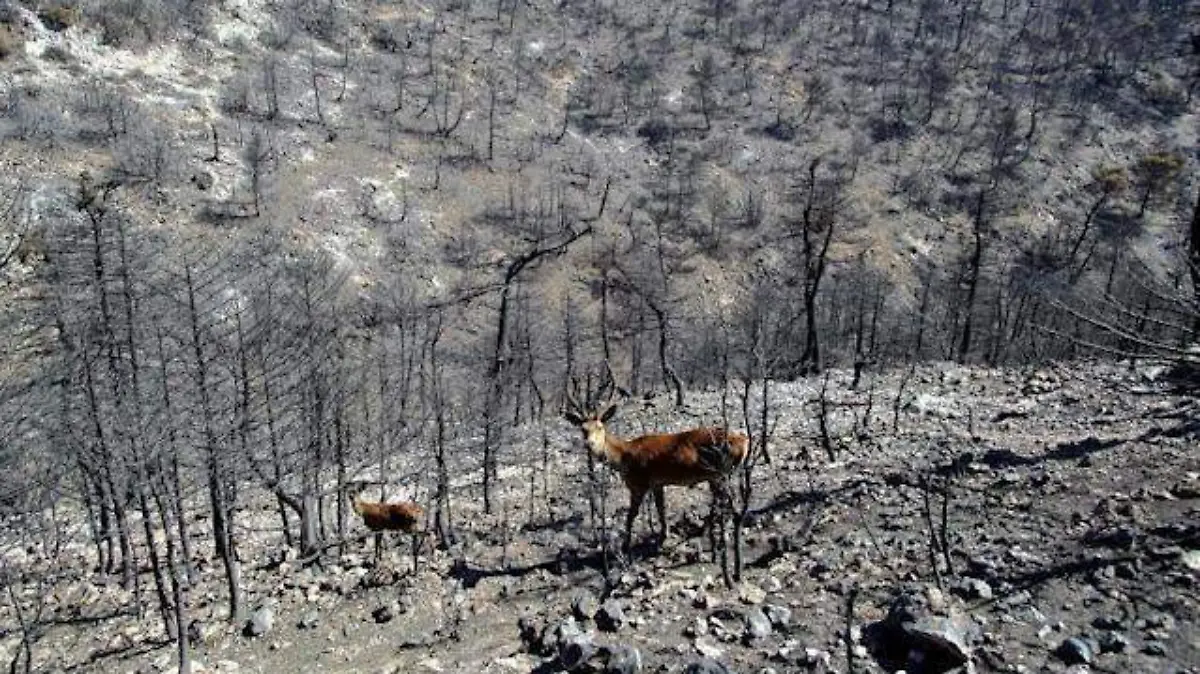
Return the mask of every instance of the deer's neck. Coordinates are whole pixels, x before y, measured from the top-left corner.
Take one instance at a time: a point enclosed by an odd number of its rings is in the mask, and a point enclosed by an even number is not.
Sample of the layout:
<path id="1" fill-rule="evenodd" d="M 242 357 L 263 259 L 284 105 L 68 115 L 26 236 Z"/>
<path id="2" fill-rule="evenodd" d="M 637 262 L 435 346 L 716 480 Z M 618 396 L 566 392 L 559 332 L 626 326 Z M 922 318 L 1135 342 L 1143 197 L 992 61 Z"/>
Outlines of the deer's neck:
<path id="1" fill-rule="evenodd" d="M 589 438 L 592 452 L 612 466 L 619 469 L 628 447 L 628 442 L 602 429 Z"/>

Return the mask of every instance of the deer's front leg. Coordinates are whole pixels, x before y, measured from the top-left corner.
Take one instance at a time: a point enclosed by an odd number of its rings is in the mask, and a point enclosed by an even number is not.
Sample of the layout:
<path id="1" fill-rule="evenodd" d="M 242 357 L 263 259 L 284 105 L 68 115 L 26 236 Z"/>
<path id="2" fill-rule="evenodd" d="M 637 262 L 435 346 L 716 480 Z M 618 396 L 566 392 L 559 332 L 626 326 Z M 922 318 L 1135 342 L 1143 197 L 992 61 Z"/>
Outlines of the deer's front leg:
<path id="1" fill-rule="evenodd" d="M 626 521 L 626 529 L 623 548 L 626 555 L 630 557 L 632 541 L 632 532 L 635 521 L 646 494 L 646 489 L 641 487 L 636 487 L 630 486 L 630 504 Z"/>

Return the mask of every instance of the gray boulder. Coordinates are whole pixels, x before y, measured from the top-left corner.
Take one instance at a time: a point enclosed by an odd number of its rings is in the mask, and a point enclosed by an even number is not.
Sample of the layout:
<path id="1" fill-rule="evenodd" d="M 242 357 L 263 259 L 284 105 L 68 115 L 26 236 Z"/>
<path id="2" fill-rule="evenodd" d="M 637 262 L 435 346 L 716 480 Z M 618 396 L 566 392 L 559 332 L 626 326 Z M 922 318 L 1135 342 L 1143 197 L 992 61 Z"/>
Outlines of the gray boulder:
<path id="1" fill-rule="evenodd" d="M 243 635 L 250 637 L 258 637 L 263 636 L 271 630 L 274 624 L 274 611 L 269 607 L 264 606 L 255 610 L 247 621 L 243 629 Z"/>

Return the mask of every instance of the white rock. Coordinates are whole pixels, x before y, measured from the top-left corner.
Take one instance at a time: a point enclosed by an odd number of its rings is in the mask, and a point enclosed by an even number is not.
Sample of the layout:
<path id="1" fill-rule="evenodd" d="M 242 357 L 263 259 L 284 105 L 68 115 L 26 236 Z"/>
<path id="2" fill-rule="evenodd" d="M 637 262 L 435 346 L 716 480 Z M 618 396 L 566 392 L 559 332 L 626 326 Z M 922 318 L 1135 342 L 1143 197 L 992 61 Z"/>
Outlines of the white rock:
<path id="1" fill-rule="evenodd" d="M 719 659 L 723 655 L 724 651 L 720 648 L 701 637 L 697 637 L 693 642 L 694 648 L 701 656 L 715 660 Z"/>

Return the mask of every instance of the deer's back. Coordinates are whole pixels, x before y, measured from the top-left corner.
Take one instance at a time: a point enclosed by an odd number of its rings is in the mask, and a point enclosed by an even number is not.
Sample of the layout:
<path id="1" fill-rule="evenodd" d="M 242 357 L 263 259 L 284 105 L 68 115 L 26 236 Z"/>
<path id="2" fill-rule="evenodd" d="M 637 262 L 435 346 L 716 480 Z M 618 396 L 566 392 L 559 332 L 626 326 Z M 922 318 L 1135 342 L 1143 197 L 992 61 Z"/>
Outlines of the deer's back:
<path id="1" fill-rule="evenodd" d="M 697 428 L 674 434 L 659 434 L 643 436 L 630 441 L 621 461 L 621 471 L 626 483 L 632 486 L 689 485 L 707 481 L 729 472 L 746 457 L 746 438 L 742 435 L 728 432 L 720 428 Z"/>

